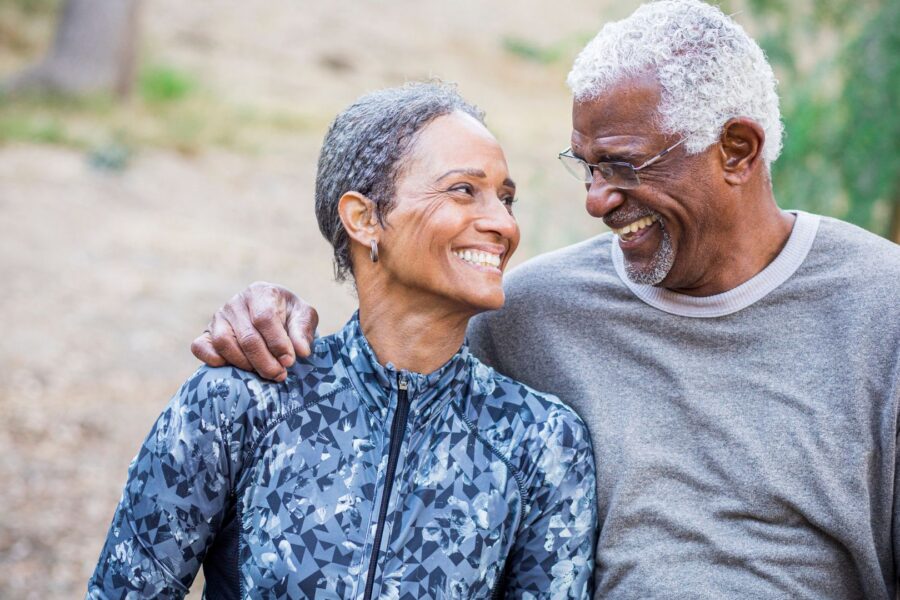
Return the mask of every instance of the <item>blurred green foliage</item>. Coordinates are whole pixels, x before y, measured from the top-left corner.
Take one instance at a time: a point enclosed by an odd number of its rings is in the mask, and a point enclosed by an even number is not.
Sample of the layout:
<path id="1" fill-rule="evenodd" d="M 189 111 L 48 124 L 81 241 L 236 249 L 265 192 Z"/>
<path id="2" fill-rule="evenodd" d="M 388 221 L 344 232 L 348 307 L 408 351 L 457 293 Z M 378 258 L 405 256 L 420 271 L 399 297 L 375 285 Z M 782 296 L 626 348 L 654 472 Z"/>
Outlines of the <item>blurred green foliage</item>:
<path id="1" fill-rule="evenodd" d="M 547 45 L 543 45 L 521 36 L 504 36 L 501 40 L 502 47 L 505 52 L 526 61 L 542 65 L 548 65 L 556 63 L 564 64 L 568 68 L 568 60 L 578 52 L 592 37 L 591 32 L 567 36 L 554 43 Z"/>
<path id="2" fill-rule="evenodd" d="M 0 140 L 57 144 L 64 144 L 68 141 L 65 129 L 60 119 L 53 117 L 25 119 L 18 118 L 14 119 L 0 118 Z"/>
<path id="3" fill-rule="evenodd" d="M 55 14 L 60 4 L 61 0 L 0 0 L 0 8 L 9 8 L 20 12 L 26 15 L 31 16 L 41 14 Z"/>
<path id="4" fill-rule="evenodd" d="M 146 67 L 140 74 L 138 89 L 142 99 L 148 102 L 161 103 L 178 101 L 186 97 L 196 89 L 196 83 L 190 74 L 166 65 L 154 65 Z"/>
<path id="5" fill-rule="evenodd" d="M 750 0 L 749 5 L 766 29 L 760 42 L 778 72 L 786 132 L 783 154 L 773 166 L 773 182 L 778 197 L 785 205 L 837 216 L 900 242 L 900 3 L 896 0 L 809 0 L 802 2 L 783 0 Z"/>
<path id="6" fill-rule="evenodd" d="M 548 64 L 556 61 L 563 55 L 562 48 L 558 45 L 544 47 L 534 43 L 524 38 L 515 36 L 507 36 L 502 39 L 502 44 L 505 51 L 513 55 L 528 61 L 543 64 Z"/>

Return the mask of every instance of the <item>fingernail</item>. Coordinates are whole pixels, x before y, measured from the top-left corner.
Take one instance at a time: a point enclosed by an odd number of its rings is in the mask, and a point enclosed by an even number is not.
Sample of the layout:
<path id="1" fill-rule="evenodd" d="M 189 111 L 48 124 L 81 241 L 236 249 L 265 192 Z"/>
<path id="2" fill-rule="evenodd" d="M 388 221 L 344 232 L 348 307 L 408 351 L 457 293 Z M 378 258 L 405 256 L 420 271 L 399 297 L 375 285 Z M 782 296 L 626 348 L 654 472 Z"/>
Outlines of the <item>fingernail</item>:
<path id="1" fill-rule="evenodd" d="M 287 373 L 285 372 L 281 372 L 275 379 L 276 382 L 281 382 L 285 381 L 287 377 Z"/>
<path id="2" fill-rule="evenodd" d="M 287 367 L 291 366 L 294 362 L 294 358 L 289 354 L 285 354 L 280 356 L 278 360 L 282 366 Z"/>

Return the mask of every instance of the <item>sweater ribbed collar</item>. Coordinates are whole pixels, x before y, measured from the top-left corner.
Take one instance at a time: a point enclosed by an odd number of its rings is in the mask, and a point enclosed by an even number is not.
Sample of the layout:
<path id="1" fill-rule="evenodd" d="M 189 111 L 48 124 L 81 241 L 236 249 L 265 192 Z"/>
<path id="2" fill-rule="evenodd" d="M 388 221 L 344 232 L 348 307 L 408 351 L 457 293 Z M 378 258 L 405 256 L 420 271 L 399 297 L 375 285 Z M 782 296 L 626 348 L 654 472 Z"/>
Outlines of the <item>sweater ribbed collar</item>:
<path id="1" fill-rule="evenodd" d="M 675 315 L 698 318 L 720 317 L 738 312 L 760 300 L 790 278 L 804 261 L 815 239 L 819 223 L 819 216 L 799 211 L 791 211 L 796 217 L 790 237 L 781 252 L 766 268 L 746 282 L 728 291 L 710 296 L 698 297 L 677 293 L 664 288 L 634 283 L 628 279 L 625 271 L 624 256 L 615 237 L 611 245 L 611 256 L 618 276 L 637 297 L 650 306 Z"/>

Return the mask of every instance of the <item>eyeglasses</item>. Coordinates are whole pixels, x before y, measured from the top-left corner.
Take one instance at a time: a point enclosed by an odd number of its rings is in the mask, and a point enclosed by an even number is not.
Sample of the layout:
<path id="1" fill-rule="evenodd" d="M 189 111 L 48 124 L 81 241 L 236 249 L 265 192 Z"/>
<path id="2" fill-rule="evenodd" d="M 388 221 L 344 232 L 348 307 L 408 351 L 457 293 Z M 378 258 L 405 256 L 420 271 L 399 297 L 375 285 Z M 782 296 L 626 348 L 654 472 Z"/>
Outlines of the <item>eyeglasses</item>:
<path id="1" fill-rule="evenodd" d="M 640 180 L 637 172 L 653 164 L 686 140 L 682 139 L 673 145 L 652 157 L 639 166 L 635 166 L 627 162 L 607 161 L 594 164 L 589 163 L 574 155 L 570 147 L 559 153 L 558 157 L 567 171 L 580 181 L 586 184 L 593 183 L 595 169 L 607 183 L 615 188 L 630 189 L 640 186 Z"/>

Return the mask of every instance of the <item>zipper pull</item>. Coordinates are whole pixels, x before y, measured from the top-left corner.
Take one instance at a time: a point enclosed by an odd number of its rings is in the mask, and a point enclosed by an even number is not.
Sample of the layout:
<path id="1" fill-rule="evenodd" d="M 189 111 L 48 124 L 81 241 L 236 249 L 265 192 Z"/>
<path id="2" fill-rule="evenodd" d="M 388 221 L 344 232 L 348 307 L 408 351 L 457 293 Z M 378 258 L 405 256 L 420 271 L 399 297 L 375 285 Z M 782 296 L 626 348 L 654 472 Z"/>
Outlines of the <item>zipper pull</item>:
<path id="1" fill-rule="evenodd" d="M 408 380 L 406 376 L 402 374 L 401 374 L 399 375 L 398 376 L 398 385 L 400 390 L 406 391 L 408 388 Z"/>

